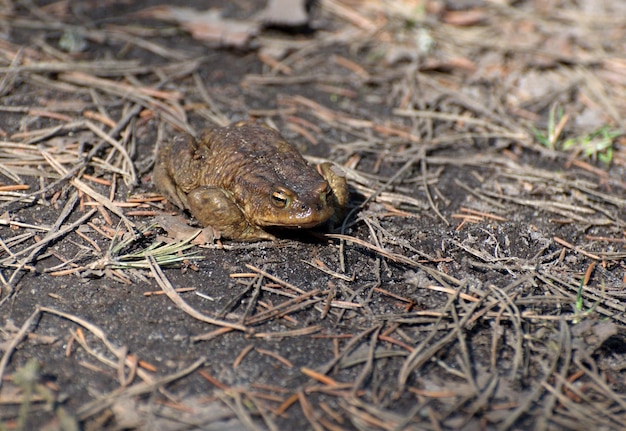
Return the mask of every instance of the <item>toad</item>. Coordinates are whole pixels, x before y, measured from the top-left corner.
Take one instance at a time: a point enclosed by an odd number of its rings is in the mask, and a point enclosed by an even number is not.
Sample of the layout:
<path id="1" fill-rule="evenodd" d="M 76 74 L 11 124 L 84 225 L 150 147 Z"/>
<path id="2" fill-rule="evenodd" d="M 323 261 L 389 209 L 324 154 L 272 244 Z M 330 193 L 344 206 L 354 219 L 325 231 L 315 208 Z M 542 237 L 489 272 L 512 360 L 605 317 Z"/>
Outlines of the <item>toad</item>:
<path id="1" fill-rule="evenodd" d="M 287 228 L 310 228 L 321 224 L 332 218 L 338 218 L 348 200 L 348 191 L 345 177 L 339 168 L 329 163 L 321 164 L 316 168 L 308 163 L 294 146 L 286 141 L 277 131 L 265 125 L 243 121 L 221 128 L 207 129 L 198 140 L 189 135 L 178 136 L 159 148 L 153 173 L 153 183 L 175 205 L 190 212 L 201 225 L 212 227 L 225 238 L 242 241 L 275 240 L 275 236 L 265 229 L 272 227 Z"/>

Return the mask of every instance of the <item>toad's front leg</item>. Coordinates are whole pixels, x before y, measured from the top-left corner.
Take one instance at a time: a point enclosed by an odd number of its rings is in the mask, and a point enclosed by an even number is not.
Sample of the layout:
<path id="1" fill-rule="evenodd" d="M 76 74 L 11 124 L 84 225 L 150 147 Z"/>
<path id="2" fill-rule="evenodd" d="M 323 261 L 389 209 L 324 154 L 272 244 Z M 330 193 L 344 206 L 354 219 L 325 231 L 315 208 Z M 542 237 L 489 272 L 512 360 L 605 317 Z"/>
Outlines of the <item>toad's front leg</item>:
<path id="1" fill-rule="evenodd" d="M 230 193 L 218 187 L 208 186 L 203 186 L 195 189 L 188 193 L 186 201 L 186 206 L 194 217 L 204 226 L 211 226 L 225 238 L 242 241 L 275 240 L 274 236 L 251 223 L 239 207 L 234 201 Z"/>
<path id="2" fill-rule="evenodd" d="M 332 226 L 336 225 L 343 219 L 349 199 L 349 192 L 345 173 L 340 166 L 330 163 L 323 163 L 317 166 L 318 171 L 328 183 L 333 193 L 327 197 L 327 205 L 334 207 L 334 213 L 330 220 Z"/>

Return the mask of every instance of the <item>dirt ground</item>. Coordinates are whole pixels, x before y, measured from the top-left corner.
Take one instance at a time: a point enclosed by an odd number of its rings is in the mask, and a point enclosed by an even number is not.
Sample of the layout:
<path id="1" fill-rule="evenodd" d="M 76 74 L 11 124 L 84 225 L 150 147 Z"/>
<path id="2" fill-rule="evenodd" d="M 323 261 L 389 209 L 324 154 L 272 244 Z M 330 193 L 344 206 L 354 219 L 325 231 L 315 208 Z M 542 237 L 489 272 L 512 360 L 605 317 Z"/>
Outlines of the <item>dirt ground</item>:
<path id="1" fill-rule="evenodd" d="M 0 2 L 0 278 L 3 286 L 0 298 L 0 430 L 621 430 L 626 420 L 626 3 L 621 0 L 334 0 L 275 2 L 275 9 L 260 1 L 186 1 L 174 6 L 157 1 L 4 1 Z M 181 214 L 151 186 L 151 171 L 157 144 L 176 135 L 249 118 L 274 126 L 315 163 L 327 158 L 344 167 L 352 194 L 344 226 L 278 232 L 279 240 L 245 244 L 191 235 L 198 230 L 188 213 L 189 232 L 172 229 L 163 214 Z"/>

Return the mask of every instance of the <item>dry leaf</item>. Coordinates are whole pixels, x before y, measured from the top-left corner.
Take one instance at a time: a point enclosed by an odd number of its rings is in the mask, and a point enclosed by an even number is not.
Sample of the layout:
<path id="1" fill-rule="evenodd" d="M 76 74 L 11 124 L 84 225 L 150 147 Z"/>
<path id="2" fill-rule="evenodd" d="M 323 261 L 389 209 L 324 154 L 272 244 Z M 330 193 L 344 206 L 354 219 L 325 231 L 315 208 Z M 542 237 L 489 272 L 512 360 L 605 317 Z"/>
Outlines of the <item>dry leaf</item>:
<path id="1" fill-rule="evenodd" d="M 260 26 L 258 23 L 252 21 L 236 20 L 222 17 L 220 9 L 211 9 L 204 11 L 199 11 L 192 8 L 171 6 L 158 6 L 142 10 L 138 15 L 143 18 L 150 18 L 167 21 L 173 21 L 179 24 L 186 30 L 191 33 L 192 37 L 198 40 L 219 44 L 221 46 L 227 46 L 242 47 L 246 45 L 250 39 L 258 34 Z"/>
<path id="2" fill-rule="evenodd" d="M 166 214 L 161 214 L 155 217 L 155 220 L 159 226 L 167 232 L 168 238 L 163 238 L 164 242 L 181 241 L 186 240 L 199 230 L 201 231 L 190 243 L 198 245 L 210 244 L 219 239 L 219 235 L 212 227 L 206 227 L 202 229 L 195 228 L 190 226 L 186 223 L 186 219 L 181 216 L 174 216 Z"/>
<path id="3" fill-rule="evenodd" d="M 306 0 L 269 0 L 265 9 L 258 15 L 258 19 L 265 24 L 273 25 L 298 27 L 308 25 L 309 17 L 307 10 Z"/>

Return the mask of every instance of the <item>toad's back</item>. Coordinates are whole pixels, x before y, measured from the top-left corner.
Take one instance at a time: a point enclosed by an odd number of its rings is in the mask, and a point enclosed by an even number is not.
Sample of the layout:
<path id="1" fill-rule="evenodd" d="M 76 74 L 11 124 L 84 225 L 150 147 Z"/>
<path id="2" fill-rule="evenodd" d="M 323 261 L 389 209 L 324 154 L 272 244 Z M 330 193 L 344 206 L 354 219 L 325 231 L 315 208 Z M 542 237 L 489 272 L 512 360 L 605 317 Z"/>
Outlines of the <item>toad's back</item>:
<path id="1" fill-rule="evenodd" d="M 202 186 L 209 185 L 217 186 L 231 191 L 236 199 L 242 203 L 253 195 L 268 195 L 273 187 L 280 186 L 292 190 L 303 198 L 308 194 L 313 193 L 313 199 L 317 199 L 317 188 L 324 180 L 304 159 L 298 150 L 273 129 L 256 123 L 241 122 L 229 127 L 206 130 L 200 139 L 191 171 L 200 172 L 201 176 L 198 180 Z"/>

